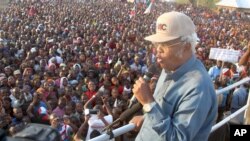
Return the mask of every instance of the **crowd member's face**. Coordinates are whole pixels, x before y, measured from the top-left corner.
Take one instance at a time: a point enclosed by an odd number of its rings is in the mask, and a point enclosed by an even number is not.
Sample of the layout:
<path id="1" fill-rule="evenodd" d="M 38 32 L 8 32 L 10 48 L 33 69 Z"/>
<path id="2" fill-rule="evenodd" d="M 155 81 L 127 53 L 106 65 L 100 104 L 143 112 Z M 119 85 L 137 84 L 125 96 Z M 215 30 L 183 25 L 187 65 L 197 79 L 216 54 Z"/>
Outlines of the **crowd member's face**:
<path id="1" fill-rule="evenodd" d="M 78 113 L 82 113 L 83 111 L 83 105 L 81 103 L 77 103 L 76 106 L 76 110 Z"/>
<path id="2" fill-rule="evenodd" d="M 8 82 L 10 86 L 11 85 L 15 84 L 15 80 L 13 76 L 11 76 L 8 78 Z"/>
<path id="3" fill-rule="evenodd" d="M 17 79 L 21 78 L 21 74 L 17 73 L 19 74 L 16 74 L 13 76 Z"/>
<path id="4" fill-rule="evenodd" d="M 58 105 L 62 110 L 64 108 L 66 104 L 66 100 L 64 99 L 59 99 Z"/>
<path id="5" fill-rule="evenodd" d="M 115 77 L 114 76 L 111 80 L 112 84 L 114 85 L 118 85 L 119 83 L 118 79 Z"/>
<path id="6" fill-rule="evenodd" d="M 216 64 L 218 68 L 221 68 L 222 62 L 223 61 L 217 61 Z"/>
<path id="7" fill-rule="evenodd" d="M 7 94 L 7 93 L 5 89 L 0 89 L 0 98 L 8 95 Z"/>
<path id="8" fill-rule="evenodd" d="M 2 102 L 3 105 L 2 106 L 6 109 L 7 109 L 11 108 L 11 104 L 9 100 L 3 100 L 3 104 Z"/>
<path id="9" fill-rule="evenodd" d="M 5 69 L 5 74 L 8 76 L 12 74 L 10 73 L 12 73 L 10 69 Z"/>
<path id="10" fill-rule="evenodd" d="M 88 84 L 88 86 L 89 90 L 94 91 L 96 87 L 97 86 L 93 83 L 95 82 L 90 81 Z"/>
<path id="11" fill-rule="evenodd" d="M 68 80 L 65 78 L 63 79 L 62 80 L 62 84 L 65 86 L 69 85 L 68 84 Z"/>
<path id="12" fill-rule="evenodd" d="M 103 77 L 104 77 L 104 82 L 105 80 L 108 81 L 110 80 L 110 74 L 109 73 L 105 73 Z"/>
<path id="13" fill-rule="evenodd" d="M 43 98 L 43 93 L 38 92 L 40 93 L 35 93 L 34 95 L 34 99 L 38 102 L 42 100 Z"/>
<path id="14" fill-rule="evenodd" d="M 135 64 L 139 64 L 139 58 L 136 57 L 135 60 Z"/>
<path id="15" fill-rule="evenodd" d="M 88 97 L 86 95 L 82 95 L 81 97 L 81 101 L 84 103 L 86 103 L 88 101 Z"/>
<path id="16" fill-rule="evenodd" d="M 4 79 L 0 81 L 1 86 L 2 85 L 6 85 L 8 81 L 9 80 L 5 77 Z"/>
<path id="17" fill-rule="evenodd" d="M 57 106 L 57 99 L 53 98 L 55 99 L 51 98 L 50 99 L 48 102 L 48 104 L 52 107 L 50 108 L 55 109 Z"/>
<path id="18" fill-rule="evenodd" d="M 72 112 L 72 107 L 68 105 L 65 107 L 65 115 L 70 115 Z"/>
<path id="19" fill-rule="evenodd" d="M 13 112 L 16 118 L 18 119 L 22 119 L 23 115 L 22 109 L 20 108 L 16 108 L 12 110 L 14 111 Z"/>
<path id="20" fill-rule="evenodd" d="M 111 92 L 113 98 L 117 98 L 119 94 L 118 89 L 117 88 L 113 88 Z"/>
<path id="21" fill-rule="evenodd" d="M 44 87 L 47 91 L 49 87 L 49 83 L 47 82 L 44 83 Z"/>
<path id="22" fill-rule="evenodd" d="M 20 95 L 20 89 L 17 87 L 13 89 L 13 97 L 14 95 L 17 99 Z"/>
<path id="23" fill-rule="evenodd" d="M 31 76 L 33 72 L 32 71 L 31 69 L 28 69 L 26 74 L 27 76 Z"/>
<path id="24" fill-rule="evenodd" d="M 76 66 L 73 72 L 74 74 L 75 72 L 75 75 L 79 73 L 81 70 L 81 68 L 77 66 Z"/>
<path id="25" fill-rule="evenodd" d="M 236 72 L 236 68 L 237 70 L 236 65 L 231 65 L 231 70 L 234 72 Z"/>
<path id="26" fill-rule="evenodd" d="M 81 62 L 85 62 L 86 58 L 84 54 L 81 54 L 80 57 L 79 57 Z"/>
<path id="27" fill-rule="evenodd" d="M 60 117 L 56 117 L 50 120 L 51 125 L 53 128 L 57 128 L 59 124 L 60 119 L 58 118 Z"/>
<path id="28" fill-rule="evenodd" d="M 39 79 L 37 79 L 33 81 L 33 86 L 36 87 L 40 87 L 41 83 Z"/>

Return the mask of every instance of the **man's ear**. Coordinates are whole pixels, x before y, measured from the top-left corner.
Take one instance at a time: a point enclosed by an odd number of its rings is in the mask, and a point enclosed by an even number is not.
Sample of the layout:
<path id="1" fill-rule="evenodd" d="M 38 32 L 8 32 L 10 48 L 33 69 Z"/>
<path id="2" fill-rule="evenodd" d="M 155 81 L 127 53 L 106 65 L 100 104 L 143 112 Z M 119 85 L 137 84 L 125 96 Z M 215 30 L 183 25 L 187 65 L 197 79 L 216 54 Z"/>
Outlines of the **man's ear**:
<path id="1" fill-rule="evenodd" d="M 191 43 L 185 42 L 184 45 L 184 52 L 188 52 L 193 50 L 192 49 Z"/>
<path id="2" fill-rule="evenodd" d="M 184 43 L 185 50 L 188 49 L 188 50 L 191 49 L 191 43 L 187 42 Z"/>

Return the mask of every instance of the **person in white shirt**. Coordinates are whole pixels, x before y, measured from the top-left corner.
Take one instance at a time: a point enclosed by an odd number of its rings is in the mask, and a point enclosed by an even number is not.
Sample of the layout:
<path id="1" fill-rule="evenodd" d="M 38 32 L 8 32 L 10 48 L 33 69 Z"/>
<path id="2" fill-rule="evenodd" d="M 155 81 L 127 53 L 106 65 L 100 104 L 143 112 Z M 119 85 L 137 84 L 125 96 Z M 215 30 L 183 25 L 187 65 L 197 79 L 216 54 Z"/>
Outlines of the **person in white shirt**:
<path id="1" fill-rule="evenodd" d="M 110 115 L 105 115 L 103 109 L 101 105 L 96 105 L 93 109 L 98 111 L 97 114 L 90 114 L 90 118 L 88 122 L 89 128 L 88 127 L 88 132 L 86 138 L 86 140 L 88 140 L 92 138 L 90 137 L 92 133 L 93 132 L 97 132 L 97 131 L 101 134 L 103 133 L 103 129 L 107 126 L 113 122 L 113 116 L 109 114 Z M 87 114 L 86 112 L 85 114 Z"/>

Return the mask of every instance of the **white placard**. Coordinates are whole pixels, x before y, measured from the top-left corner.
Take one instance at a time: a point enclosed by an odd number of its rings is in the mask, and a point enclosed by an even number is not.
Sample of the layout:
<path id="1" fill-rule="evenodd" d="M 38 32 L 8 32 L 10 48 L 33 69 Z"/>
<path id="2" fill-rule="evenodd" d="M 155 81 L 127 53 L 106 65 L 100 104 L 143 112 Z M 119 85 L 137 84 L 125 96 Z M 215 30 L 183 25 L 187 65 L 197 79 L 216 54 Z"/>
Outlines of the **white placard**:
<path id="1" fill-rule="evenodd" d="M 240 51 L 238 50 L 227 49 L 215 48 L 211 48 L 210 50 L 209 59 L 221 60 L 221 61 L 234 63 L 238 62 L 239 57 L 240 55 Z"/>

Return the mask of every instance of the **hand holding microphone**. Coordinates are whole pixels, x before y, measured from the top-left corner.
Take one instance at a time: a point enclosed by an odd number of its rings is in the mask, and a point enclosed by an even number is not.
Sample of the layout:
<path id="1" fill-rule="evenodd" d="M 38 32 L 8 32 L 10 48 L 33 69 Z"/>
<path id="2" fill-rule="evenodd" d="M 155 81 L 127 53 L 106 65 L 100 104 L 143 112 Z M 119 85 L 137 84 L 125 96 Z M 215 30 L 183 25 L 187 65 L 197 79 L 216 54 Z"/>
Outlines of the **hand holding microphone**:
<path id="1" fill-rule="evenodd" d="M 143 78 L 139 78 L 139 80 L 141 79 L 142 81 L 140 82 L 145 82 L 145 84 L 148 84 L 151 80 L 152 76 L 153 78 L 153 73 L 151 72 L 146 72 L 144 76 L 143 77 Z M 130 101 L 128 108 L 131 108 L 133 104 L 134 105 L 137 101 L 135 95 L 133 95 Z M 136 84 L 135 82 L 134 87 L 135 89 L 135 85 L 136 87 L 139 87 L 139 85 L 137 86 L 136 85 Z M 147 92 L 151 92 L 151 88 L 150 90 Z M 139 81 L 137 80 L 136 83 L 137 81 L 138 81 L 139 84 Z M 134 92 L 133 92 L 134 94 L 136 93 Z"/>
<path id="2" fill-rule="evenodd" d="M 135 83 L 133 87 L 133 91 L 132 89 L 134 95 L 137 99 L 142 105 L 153 102 L 154 100 L 151 90 L 148 83 L 141 77 L 135 82 Z"/>

